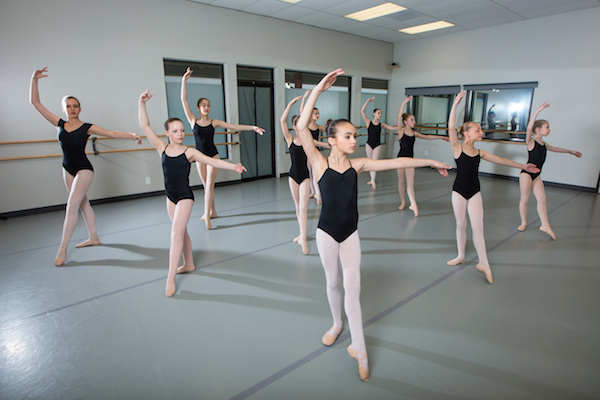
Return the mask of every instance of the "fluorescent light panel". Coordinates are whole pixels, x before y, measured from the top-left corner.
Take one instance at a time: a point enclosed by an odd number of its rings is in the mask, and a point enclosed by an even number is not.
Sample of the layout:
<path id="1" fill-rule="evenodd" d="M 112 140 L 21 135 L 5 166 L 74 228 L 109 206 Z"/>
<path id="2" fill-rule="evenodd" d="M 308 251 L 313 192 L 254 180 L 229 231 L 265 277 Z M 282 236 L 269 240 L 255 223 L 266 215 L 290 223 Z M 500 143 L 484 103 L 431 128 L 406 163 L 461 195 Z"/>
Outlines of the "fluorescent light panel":
<path id="1" fill-rule="evenodd" d="M 288 3 L 294 4 L 302 0 L 280 0 Z"/>
<path id="2" fill-rule="evenodd" d="M 406 8 L 390 2 L 377 6 L 353 13 L 344 16 L 359 21 L 364 21 L 376 18 L 398 12 L 406 10 Z"/>
<path id="3" fill-rule="evenodd" d="M 454 26 L 454 24 L 443 21 L 439 21 L 437 22 L 431 23 L 412 27 L 398 30 L 401 32 L 409 34 L 416 34 L 436 30 Z"/>

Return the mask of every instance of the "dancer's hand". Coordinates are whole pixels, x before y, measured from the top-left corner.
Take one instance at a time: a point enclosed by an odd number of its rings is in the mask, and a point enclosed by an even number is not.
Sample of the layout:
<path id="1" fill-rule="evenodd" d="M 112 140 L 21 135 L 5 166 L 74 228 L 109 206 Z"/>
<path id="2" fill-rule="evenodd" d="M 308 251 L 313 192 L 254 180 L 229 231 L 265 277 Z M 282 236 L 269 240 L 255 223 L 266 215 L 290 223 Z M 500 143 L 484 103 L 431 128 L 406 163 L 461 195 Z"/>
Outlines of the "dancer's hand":
<path id="1" fill-rule="evenodd" d="M 314 89 L 322 92 L 328 90 L 335 82 L 337 78 L 338 77 L 344 74 L 344 70 L 340 68 L 338 69 L 333 71 L 329 73 L 323 78 L 321 80 Z"/>
<path id="2" fill-rule="evenodd" d="M 448 175 L 448 169 L 451 169 L 451 167 L 445 163 L 433 160 L 432 164 L 431 166 L 436 169 L 437 169 L 439 173 L 443 176 L 447 177 Z"/>
<path id="3" fill-rule="evenodd" d="M 186 71 L 182 77 L 183 80 L 187 81 L 191 76 L 193 72 L 193 71 L 189 66 Z"/>
<path id="4" fill-rule="evenodd" d="M 525 167 L 525 171 L 532 173 L 539 173 L 540 171 L 540 170 L 536 165 L 532 163 L 527 163 Z"/>
<path id="5" fill-rule="evenodd" d="M 145 103 L 152 98 L 152 94 L 148 91 L 150 90 L 148 88 L 146 91 L 141 94 L 139 99 L 140 101 L 140 103 Z"/>
<path id="6" fill-rule="evenodd" d="M 240 163 L 236 164 L 234 169 L 237 173 L 242 174 L 240 173 L 245 172 L 247 171 L 245 167 Z"/>
<path id="7" fill-rule="evenodd" d="M 36 79 L 37 80 L 46 77 L 48 77 L 47 73 L 48 69 L 48 67 L 44 67 L 44 68 L 34 71 L 33 76 L 32 74 L 32 79 Z"/>
<path id="8" fill-rule="evenodd" d="M 253 130 L 257 133 L 261 135 L 265 132 L 265 129 L 261 128 L 257 126 L 254 126 Z"/>

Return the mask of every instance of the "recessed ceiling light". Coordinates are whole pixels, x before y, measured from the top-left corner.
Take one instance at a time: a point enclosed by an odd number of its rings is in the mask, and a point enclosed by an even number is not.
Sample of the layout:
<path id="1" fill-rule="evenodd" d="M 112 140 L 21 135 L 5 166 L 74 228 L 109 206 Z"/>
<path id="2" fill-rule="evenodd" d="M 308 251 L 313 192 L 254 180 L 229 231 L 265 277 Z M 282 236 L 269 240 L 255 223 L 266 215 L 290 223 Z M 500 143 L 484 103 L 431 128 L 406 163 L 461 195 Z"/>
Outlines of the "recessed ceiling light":
<path id="1" fill-rule="evenodd" d="M 406 10 L 406 8 L 393 3 L 388 2 L 384 4 L 353 13 L 344 16 L 359 21 L 364 21 L 387 15 L 398 12 Z"/>
<path id="2" fill-rule="evenodd" d="M 398 30 L 401 32 L 409 34 L 416 34 L 445 28 L 450 27 L 455 25 L 442 20 L 437 22 L 431 23 L 412 27 Z"/>

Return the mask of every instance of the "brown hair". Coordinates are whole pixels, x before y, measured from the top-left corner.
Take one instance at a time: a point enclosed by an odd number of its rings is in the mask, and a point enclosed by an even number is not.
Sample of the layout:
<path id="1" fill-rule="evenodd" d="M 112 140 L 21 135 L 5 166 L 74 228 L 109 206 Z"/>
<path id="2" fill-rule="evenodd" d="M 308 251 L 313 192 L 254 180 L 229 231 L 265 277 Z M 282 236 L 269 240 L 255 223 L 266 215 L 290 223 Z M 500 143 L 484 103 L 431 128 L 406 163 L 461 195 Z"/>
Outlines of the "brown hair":
<path id="1" fill-rule="evenodd" d="M 173 118 L 169 118 L 169 119 L 165 121 L 164 126 L 165 131 L 168 131 L 170 123 L 177 121 L 182 122 L 181 119 L 174 117 Z"/>
<path id="2" fill-rule="evenodd" d="M 465 132 L 467 131 L 474 126 L 479 124 L 473 121 L 466 121 L 458 130 L 458 132 L 459 134 L 464 136 Z"/>
<path id="3" fill-rule="evenodd" d="M 291 118 L 291 120 L 292 126 L 296 125 L 297 121 L 298 121 L 299 117 L 298 115 L 293 115 Z"/>
<path id="4" fill-rule="evenodd" d="M 535 121 L 533 127 L 533 132 L 535 133 L 537 129 L 542 127 L 547 124 L 549 125 L 548 121 L 546 120 L 541 119 Z"/>
<path id="5" fill-rule="evenodd" d="M 66 104 L 67 100 L 72 99 L 76 100 L 79 107 L 80 107 L 80 102 L 76 97 L 69 95 L 62 97 L 61 103 L 62 107 L 66 110 Z"/>
<path id="6" fill-rule="evenodd" d="M 326 131 L 327 135 L 331 138 L 335 138 L 337 133 L 337 125 L 341 123 L 347 123 L 351 124 L 351 122 L 346 119 L 338 119 L 331 121 L 328 125 Z"/>
<path id="7" fill-rule="evenodd" d="M 201 102 L 204 100 L 208 101 L 210 106 L 210 100 L 209 100 L 206 98 L 199 98 L 197 102 L 197 107 L 199 107 Z"/>
<path id="8" fill-rule="evenodd" d="M 405 113 L 403 113 L 401 117 L 403 123 L 412 116 L 413 116 L 413 114 Z"/>

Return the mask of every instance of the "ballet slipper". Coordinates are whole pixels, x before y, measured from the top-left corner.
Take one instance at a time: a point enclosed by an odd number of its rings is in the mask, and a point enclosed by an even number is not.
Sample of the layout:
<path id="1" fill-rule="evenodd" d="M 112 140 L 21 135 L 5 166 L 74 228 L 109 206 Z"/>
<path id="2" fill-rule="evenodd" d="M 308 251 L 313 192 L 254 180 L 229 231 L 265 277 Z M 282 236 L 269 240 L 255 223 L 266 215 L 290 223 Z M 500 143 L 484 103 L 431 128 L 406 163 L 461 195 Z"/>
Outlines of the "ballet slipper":
<path id="1" fill-rule="evenodd" d="M 195 265 L 185 265 L 185 264 L 179 267 L 178 266 L 176 273 L 179 274 L 183 273 L 192 272 L 196 269 Z"/>
<path id="2" fill-rule="evenodd" d="M 549 226 L 547 227 L 543 227 L 543 226 L 539 228 L 539 230 L 545 233 L 550 236 L 553 240 L 556 240 L 556 236 L 553 231 Z"/>
<path id="3" fill-rule="evenodd" d="M 478 270 L 484 273 L 488 282 L 488 283 L 493 284 L 493 278 L 492 274 L 491 269 L 489 266 L 485 266 L 480 264 L 477 264 L 476 267 Z"/>
<path id="4" fill-rule="evenodd" d="M 66 260 L 66 249 L 59 249 L 56 255 L 54 264 L 56 265 L 54 266 L 59 266 L 63 265 Z"/>
<path id="5" fill-rule="evenodd" d="M 326 332 L 322 338 L 322 343 L 327 346 L 330 346 L 334 344 L 340 334 L 342 330 L 342 328 L 333 326 L 331 329 Z"/>
<path id="6" fill-rule="evenodd" d="M 358 361 L 359 375 L 361 380 L 365 382 L 369 380 L 369 370 L 367 362 L 367 353 L 359 352 L 354 349 L 351 344 L 347 349 L 349 355 L 353 358 Z"/>
<path id="7" fill-rule="evenodd" d="M 527 224 L 522 224 L 518 226 L 517 230 L 522 232 L 526 230 L 527 226 Z"/>
<path id="8" fill-rule="evenodd" d="M 95 239 L 88 239 L 85 241 L 76 245 L 75 247 L 77 248 L 81 248 L 91 246 L 95 246 L 100 244 L 100 240 L 97 238 Z"/>
<path id="9" fill-rule="evenodd" d="M 167 297 L 171 297 L 175 294 L 176 290 L 176 284 L 174 278 L 171 282 L 171 280 L 167 280 L 166 286 L 165 293 Z"/>
<path id="10" fill-rule="evenodd" d="M 453 266 L 455 266 L 463 263 L 467 260 L 463 257 L 457 257 L 448 261 L 447 262 L 448 265 Z"/>
<path id="11" fill-rule="evenodd" d="M 418 218 L 419 212 L 417 205 L 416 204 L 414 205 L 409 206 L 409 209 L 413 211 L 414 212 L 414 216 Z"/>

